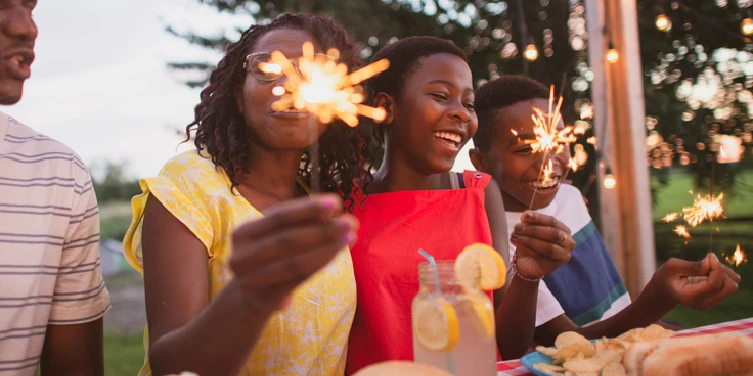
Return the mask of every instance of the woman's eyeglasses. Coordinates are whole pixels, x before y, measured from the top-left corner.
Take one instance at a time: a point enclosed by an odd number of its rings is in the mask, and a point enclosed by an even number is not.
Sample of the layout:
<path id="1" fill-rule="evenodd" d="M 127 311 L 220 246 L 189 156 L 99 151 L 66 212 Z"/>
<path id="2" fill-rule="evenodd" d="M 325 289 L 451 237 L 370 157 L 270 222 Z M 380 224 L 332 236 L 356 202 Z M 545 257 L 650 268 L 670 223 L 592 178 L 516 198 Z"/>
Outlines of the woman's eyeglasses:
<path id="1" fill-rule="evenodd" d="M 248 54 L 243 64 L 243 68 L 248 70 L 250 66 L 250 71 L 257 80 L 268 82 L 274 81 L 282 77 L 284 73 L 281 65 L 272 61 L 271 57 L 272 53 L 262 52 Z M 303 76 L 300 67 L 299 63 L 302 57 L 294 59 L 290 59 L 290 61 L 300 76 Z M 327 59 L 333 59 L 326 54 L 318 54 L 314 57 L 323 57 Z"/>

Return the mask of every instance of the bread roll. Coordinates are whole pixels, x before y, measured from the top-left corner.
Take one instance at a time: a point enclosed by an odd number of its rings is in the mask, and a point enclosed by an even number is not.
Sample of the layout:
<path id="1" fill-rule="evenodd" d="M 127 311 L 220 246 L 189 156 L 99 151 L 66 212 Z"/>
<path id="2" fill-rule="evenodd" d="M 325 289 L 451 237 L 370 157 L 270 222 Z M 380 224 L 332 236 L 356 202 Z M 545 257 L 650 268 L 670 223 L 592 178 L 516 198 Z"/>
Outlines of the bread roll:
<path id="1" fill-rule="evenodd" d="M 360 370 L 351 376 L 452 376 L 452 375 L 440 369 L 421 364 L 407 361 L 388 361 L 384 362 L 373 364 Z"/>
<path id="2" fill-rule="evenodd" d="M 629 376 L 692 376 L 753 375 L 753 339 L 734 333 L 725 333 L 684 337 L 633 344 L 626 351 L 623 358 L 623 363 Z"/>

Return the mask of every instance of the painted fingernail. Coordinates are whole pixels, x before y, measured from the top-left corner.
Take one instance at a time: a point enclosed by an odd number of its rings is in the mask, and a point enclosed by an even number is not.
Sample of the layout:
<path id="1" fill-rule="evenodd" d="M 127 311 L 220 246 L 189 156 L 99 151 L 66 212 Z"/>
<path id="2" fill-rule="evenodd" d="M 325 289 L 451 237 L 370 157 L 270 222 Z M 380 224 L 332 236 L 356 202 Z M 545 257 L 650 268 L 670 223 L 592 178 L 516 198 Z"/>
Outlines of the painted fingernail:
<path id="1" fill-rule="evenodd" d="M 351 228 L 351 222 L 345 218 L 341 218 L 337 221 L 339 221 L 339 225 L 342 229 L 346 229 L 346 230 Z"/>
<path id="2" fill-rule="evenodd" d="M 534 214 L 530 212 L 528 212 L 524 214 L 525 218 L 528 219 L 532 219 L 534 218 Z"/>
<path id="3" fill-rule="evenodd" d="M 348 232 L 342 239 L 342 244 L 347 245 L 351 244 L 355 238 L 355 234 L 351 232 Z"/>
<path id="4" fill-rule="evenodd" d="M 526 226 L 524 224 L 520 223 L 519 223 L 514 226 L 514 230 L 517 232 L 523 232 L 525 230 Z"/>
<path id="5" fill-rule="evenodd" d="M 321 206 L 325 209 L 329 210 L 335 208 L 336 204 L 336 199 L 332 197 L 324 197 L 321 201 Z"/>
<path id="6" fill-rule="evenodd" d="M 513 232 L 511 236 L 512 241 L 513 240 L 516 240 L 520 238 L 520 234 L 517 232 Z"/>

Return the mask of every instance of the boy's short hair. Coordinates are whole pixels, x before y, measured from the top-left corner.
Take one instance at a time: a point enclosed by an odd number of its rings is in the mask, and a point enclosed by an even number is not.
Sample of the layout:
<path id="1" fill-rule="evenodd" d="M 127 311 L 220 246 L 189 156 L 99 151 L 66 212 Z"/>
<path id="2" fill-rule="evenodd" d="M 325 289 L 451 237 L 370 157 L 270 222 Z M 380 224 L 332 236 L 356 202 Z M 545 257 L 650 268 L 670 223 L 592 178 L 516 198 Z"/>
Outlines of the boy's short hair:
<path id="1" fill-rule="evenodd" d="M 478 119 L 478 130 L 473 138 L 475 147 L 484 153 L 488 151 L 492 139 L 496 134 L 497 123 L 494 115 L 495 110 L 510 106 L 520 102 L 540 98 L 549 99 L 549 90 L 541 83 L 526 76 L 504 76 L 488 82 L 475 91 L 475 109 Z"/>

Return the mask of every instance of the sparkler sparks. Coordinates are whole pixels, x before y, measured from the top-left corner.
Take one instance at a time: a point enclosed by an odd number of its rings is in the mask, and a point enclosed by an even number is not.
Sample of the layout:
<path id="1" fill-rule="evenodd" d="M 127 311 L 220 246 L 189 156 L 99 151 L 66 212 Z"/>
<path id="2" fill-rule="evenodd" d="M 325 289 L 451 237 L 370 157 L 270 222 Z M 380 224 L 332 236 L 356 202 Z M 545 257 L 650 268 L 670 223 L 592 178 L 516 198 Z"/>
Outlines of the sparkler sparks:
<path id="1" fill-rule="evenodd" d="M 691 236 L 687 228 L 683 225 L 677 225 L 673 231 L 674 232 L 679 236 L 687 239 L 691 237 Z"/>
<path id="2" fill-rule="evenodd" d="M 686 207 L 682 209 L 683 214 L 683 218 L 691 227 L 695 227 L 707 220 L 711 221 L 723 215 L 724 209 L 721 202 L 723 197 L 723 193 L 721 193 L 715 197 L 712 195 L 701 196 L 700 193 L 696 198 L 692 207 Z"/>
<path id="3" fill-rule="evenodd" d="M 550 159 L 546 167 L 544 167 L 542 174 L 542 178 L 540 184 L 546 184 L 552 181 L 552 175 L 554 171 L 553 170 L 552 160 Z"/>
<path id="4" fill-rule="evenodd" d="M 725 256 L 725 261 L 730 264 L 734 264 L 736 266 L 740 266 L 742 263 L 747 262 L 747 257 L 745 253 L 741 250 L 740 243 L 738 243 L 737 246 L 736 250 L 733 255 L 727 256 Z"/>
<path id="5" fill-rule="evenodd" d="M 314 55 L 314 45 L 308 42 L 303 45 L 303 57 L 299 60 L 297 69 L 280 51 L 273 51 L 271 68 L 278 69 L 287 76 L 287 80 L 282 87 L 284 91 L 280 99 L 272 105 L 273 110 L 278 111 L 293 108 L 309 112 L 317 116 L 322 123 L 329 123 L 336 117 L 352 127 L 359 125 L 357 115 L 362 115 L 378 121 L 384 120 L 386 113 L 384 109 L 371 107 L 361 104 L 365 98 L 359 83 L 384 71 L 389 67 L 389 61 L 384 59 L 366 66 L 348 75 L 348 68 L 346 64 L 337 61 L 341 55 L 337 49 L 330 49 L 326 55 Z M 281 92 L 277 86 L 274 90 Z"/>
<path id="6" fill-rule="evenodd" d="M 559 151 L 561 146 L 575 142 L 576 138 L 573 134 L 573 126 L 568 126 L 558 131 L 558 125 L 562 118 L 560 112 L 563 100 L 561 95 L 554 109 L 554 85 L 550 90 L 549 106 L 547 114 L 538 108 L 534 108 L 535 113 L 531 116 L 534 123 L 534 130 L 535 139 L 531 140 L 525 140 L 525 143 L 530 145 L 534 153 L 541 151 L 546 152 L 554 150 Z M 518 134 L 513 131 L 514 134 Z"/>
<path id="7" fill-rule="evenodd" d="M 573 172 L 577 172 L 580 166 L 577 161 L 576 157 L 572 157 L 569 159 L 568 166 Z"/>
<path id="8" fill-rule="evenodd" d="M 664 222 L 668 223 L 673 221 L 677 219 L 679 215 L 679 213 L 675 213 L 677 212 L 673 213 L 669 213 L 665 215 L 662 219 Z"/>

